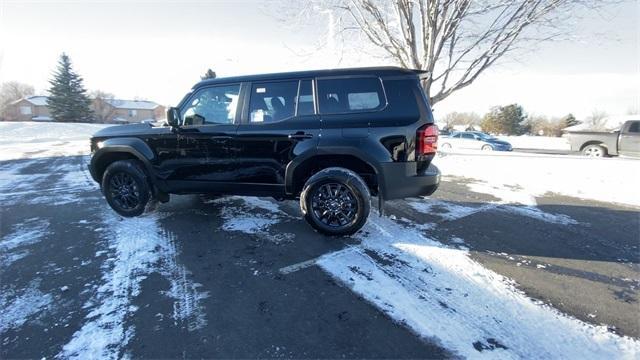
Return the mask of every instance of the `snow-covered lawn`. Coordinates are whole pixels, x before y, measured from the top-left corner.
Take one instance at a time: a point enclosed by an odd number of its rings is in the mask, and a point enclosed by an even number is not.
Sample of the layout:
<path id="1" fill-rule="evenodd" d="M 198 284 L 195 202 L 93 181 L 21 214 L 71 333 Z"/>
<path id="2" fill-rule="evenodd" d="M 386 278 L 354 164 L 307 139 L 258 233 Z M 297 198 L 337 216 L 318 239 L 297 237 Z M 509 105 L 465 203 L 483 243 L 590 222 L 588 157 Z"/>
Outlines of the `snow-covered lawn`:
<path id="1" fill-rule="evenodd" d="M 0 161 L 17 159 L 55 156 L 59 154 L 72 155 L 88 154 L 89 150 L 89 144 L 88 140 L 93 133 L 105 127 L 114 125 L 81 123 L 30 122 L 0 122 Z"/>
<path id="2" fill-rule="evenodd" d="M 564 150 L 566 151 L 570 150 L 570 145 L 568 139 L 564 137 L 557 137 L 535 136 L 521 135 L 523 136 L 498 136 L 499 140 L 504 140 L 510 143 L 514 148 L 529 149 L 552 150 Z"/>
<path id="3" fill-rule="evenodd" d="M 444 176 L 455 176 L 479 180 L 494 186 L 516 186 L 535 196 L 539 196 L 549 193 L 554 193 L 581 198 L 629 205 L 640 206 L 640 192 L 637 187 L 640 182 L 640 161 L 632 159 L 611 158 L 595 159 L 577 156 L 504 153 L 441 153 L 434 161 Z"/>

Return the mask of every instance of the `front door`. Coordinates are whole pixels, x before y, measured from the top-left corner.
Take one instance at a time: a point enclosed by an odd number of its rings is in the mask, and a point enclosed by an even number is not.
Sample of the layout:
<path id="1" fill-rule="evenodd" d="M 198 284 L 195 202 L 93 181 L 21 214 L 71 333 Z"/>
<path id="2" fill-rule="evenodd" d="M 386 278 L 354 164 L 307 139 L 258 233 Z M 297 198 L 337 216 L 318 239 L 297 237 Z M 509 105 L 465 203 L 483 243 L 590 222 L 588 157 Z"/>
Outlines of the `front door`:
<path id="1" fill-rule="evenodd" d="M 320 132 L 320 121 L 315 109 L 313 91 L 313 80 L 291 80 L 256 83 L 252 84 L 236 138 L 237 164 L 241 171 L 236 172 L 235 182 L 255 184 L 254 188 L 262 188 L 266 191 L 284 191 L 286 167 L 295 157 L 317 146 Z"/>
<path id="2" fill-rule="evenodd" d="M 640 121 L 633 121 L 628 124 L 624 126 L 620 133 L 619 142 L 618 141 L 619 150 L 620 155 L 640 157 Z"/>
<path id="3" fill-rule="evenodd" d="M 234 177 L 233 156 L 231 149 L 237 130 L 236 120 L 240 91 L 240 84 L 210 86 L 200 89 L 194 93 L 180 110 L 182 126 L 176 131 L 177 143 L 175 162 L 170 170 L 171 174 L 169 181 L 173 188 L 185 190 L 203 191 L 208 189 L 214 191 L 216 183 L 223 183 L 231 181 Z"/>

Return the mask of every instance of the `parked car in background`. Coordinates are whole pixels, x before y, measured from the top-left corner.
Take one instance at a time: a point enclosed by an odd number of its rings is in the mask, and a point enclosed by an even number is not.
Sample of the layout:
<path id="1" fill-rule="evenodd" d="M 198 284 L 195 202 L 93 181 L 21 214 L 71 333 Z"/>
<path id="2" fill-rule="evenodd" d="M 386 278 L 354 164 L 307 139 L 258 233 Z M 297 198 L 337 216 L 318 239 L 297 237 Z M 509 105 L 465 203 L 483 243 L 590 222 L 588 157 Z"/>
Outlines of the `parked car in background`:
<path id="1" fill-rule="evenodd" d="M 580 151 L 583 155 L 593 157 L 600 157 L 620 155 L 638 157 L 640 157 L 640 120 L 631 120 L 625 122 L 619 131 L 609 132 L 583 131 L 568 131 L 568 137 L 572 151 Z"/>
<path id="2" fill-rule="evenodd" d="M 490 135 L 481 132 L 473 131 L 466 131 L 464 132 L 456 132 L 447 137 L 442 137 L 441 140 L 440 148 L 444 150 L 453 149 L 464 149 L 490 151 L 512 151 L 512 145 L 506 141 L 500 140 Z"/>

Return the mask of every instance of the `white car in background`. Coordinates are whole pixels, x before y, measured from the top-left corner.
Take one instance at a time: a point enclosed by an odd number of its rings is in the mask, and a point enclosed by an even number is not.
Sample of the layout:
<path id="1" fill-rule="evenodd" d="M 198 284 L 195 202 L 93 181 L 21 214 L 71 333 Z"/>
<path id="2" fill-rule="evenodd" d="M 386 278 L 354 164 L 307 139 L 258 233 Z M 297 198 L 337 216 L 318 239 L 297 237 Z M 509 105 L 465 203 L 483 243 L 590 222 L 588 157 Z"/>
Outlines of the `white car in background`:
<path id="1" fill-rule="evenodd" d="M 439 143 L 440 143 L 439 148 L 445 151 L 452 149 L 477 150 L 490 151 L 512 151 L 512 145 L 506 141 L 500 140 L 490 135 L 481 132 L 473 131 L 467 131 L 463 132 L 455 132 L 448 136 L 441 137 Z"/>

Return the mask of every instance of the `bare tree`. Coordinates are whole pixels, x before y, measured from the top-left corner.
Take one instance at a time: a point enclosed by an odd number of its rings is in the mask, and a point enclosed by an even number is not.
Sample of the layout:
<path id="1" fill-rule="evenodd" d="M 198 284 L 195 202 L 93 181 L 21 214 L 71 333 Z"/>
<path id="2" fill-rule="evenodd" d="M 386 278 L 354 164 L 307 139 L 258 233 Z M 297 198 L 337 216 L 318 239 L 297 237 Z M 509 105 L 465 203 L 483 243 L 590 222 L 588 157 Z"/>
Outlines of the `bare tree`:
<path id="1" fill-rule="evenodd" d="M 10 81 L 12 82 L 7 82 L 0 85 L 0 118 L 4 118 L 7 107 L 9 104 L 24 97 L 34 94 L 34 90 L 33 86 L 14 81 Z"/>
<path id="2" fill-rule="evenodd" d="M 350 39 L 345 34 L 354 32 L 400 66 L 430 71 L 431 76 L 424 80 L 423 86 L 432 103 L 435 104 L 475 81 L 479 76 L 506 54 L 515 50 L 527 43 L 550 40 L 565 33 L 562 26 L 578 6 L 592 7 L 603 1 L 591 0 L 318 0 L 305 3 L 305 10 L 300 14 L 319 14 L 324 10 L 330 10 L 336 13 L 338 18 L 332 26 L 337 26 L 342 39 Z"/>
<path id="3" fill-rule="evenodd" d="M 586 125 L 586 130 L 599 131 L 603 131 L 607 129 L 607 122 L 608 114 L 605 112 L 597 109 L 592 111 L 592 114 L 586 118 L 584 122 Z"/>
<path id="4" fill-rule="evenodd" d="M 116 108 L 110 104 L 114 99 L 114 95 L 110 93 L 99 90 L 96 90 L 91 92 L 90 96 L 93 100 L 93 108 L 96 122 L 105 123 L 111 121 L 114 114 L 115 116 Z"/>

